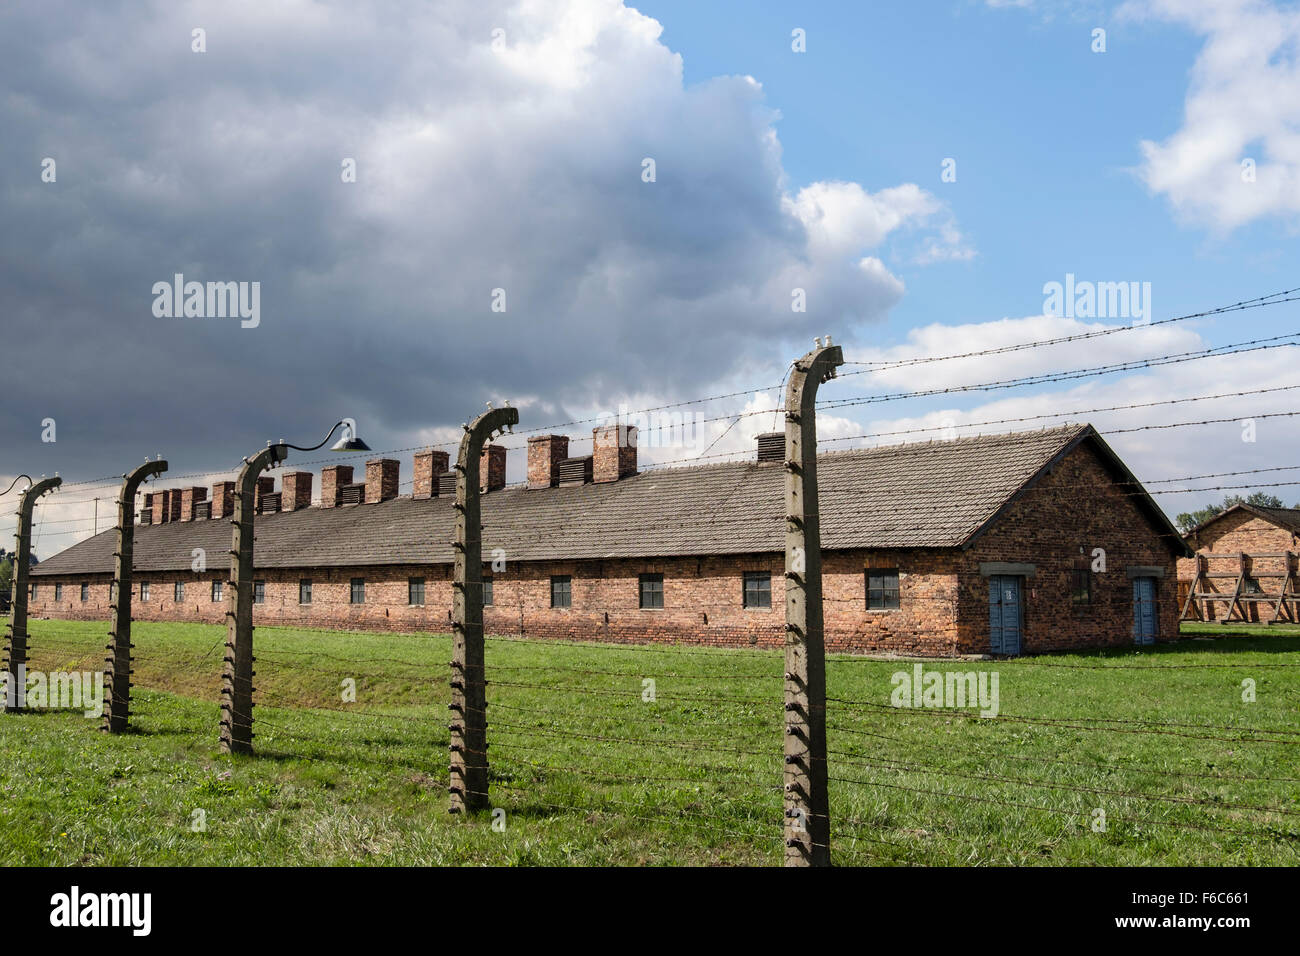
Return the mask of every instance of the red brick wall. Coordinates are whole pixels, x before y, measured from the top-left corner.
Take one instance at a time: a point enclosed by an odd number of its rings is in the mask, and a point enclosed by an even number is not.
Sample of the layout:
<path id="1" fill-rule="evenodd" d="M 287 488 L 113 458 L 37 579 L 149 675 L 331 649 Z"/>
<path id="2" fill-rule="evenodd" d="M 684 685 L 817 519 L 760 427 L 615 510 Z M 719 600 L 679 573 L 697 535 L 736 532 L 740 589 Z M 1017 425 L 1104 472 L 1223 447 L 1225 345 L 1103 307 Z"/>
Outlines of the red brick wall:
<path id="1" fill-rule="evenodd" d="M 1133 644 L 1132 581 L 1126 570 L 1131 567 L 1160 567 L 1165 573 L 1157 582 L 1159 640 L 1178 638 L 1175 555 L 1135 503 L 1115 486 L 1094 454 L 1087 447 L 1078 447 L 1004 513 L 966 555 L 961 572 L 962 593 L 959 648 L 963 653 L 989 651 L 988 580 L 980 574 L 980 562 L 1035 563 L 1037 573 L 1026 579 L 1022 598 L 1024 618 L 1022 648 L 1025 653 L 1090 646 L 1120 646 Z M 1079 559 L 1091 561 L 1095 548 L 1105 549 L 1107 571 L 1092 575 L 1092 604 L 1075 606 L 1070 599 L 1071 571 Z"/>
<path id="2" fill-rule="evenodd" d="M 766 555 L 510 565 L 502 572 L 484 571 L 494 582 L 494 604 L 483 611 L 487 634 L 623 643 L 676 642 L 718 645 L 782 647 L 784 639 L 784 555 Z M 956 556 L 935 551 L 871 555 L 859 552 L 827 554 L 824 563 L 827 645 L 830 651 L 880 650 L 937 655 L 950 653 L 956 642 L 955 573 L 931 573 L 930 566 L 939 561 L 955 567 Z M 352 629 L 449 632 L 452 598 L 450 567 L 402 565 L 373 568 L 260 571 L 255 578 L 266 581 L 265 602 L 254 606 L 254 624 Z M 133 617 L 145 621 L 185 620 L 223 623 L 226 602 L 211 602 L 211 580 L 228 578 L 228 570 L 199 574 L 136 572 Z M 91 601 L 79 602 L 79 580 L 66 579 L 63 603 L 53 604 L 53 579 L 41 580 L 32 615 L 76 619 L 107 619 L 109 575 L 92 578 Z M 891 611 L 865 611 L 865 566 L 900 567 L 901 609 Z M 773 595 L 770 609 L 743 608 L 743 571 L 769 571 Z M 639 574 L 659 572 L 664 576 L 664 609 L 640 609 Z M 550 608 L 550 577 L 557 573 L 572 577 L 572 607 L 566 610 Z M 408 605 L 408 578 L 425 578 L 425 606 Z M 365 604 L 350 604 L 351 578 L 365 578 Z M 299 581 L 312 579 L 312 604 L 299 605 Z M 184 603 L 176 605 L 173 585 L 178 579 L 186 582 Z M 139 584 L 150 583 L 150 601 L 139 600 Z"/>
<path id="3" fill-rule="evenodd" d="M 1294 533 L 1242 509 L 1224 516 L 1200 531 L 1191 544 L 1199 553 L 1212 552 L 1218 554 L 1227 554 L 1294 551 L 1300 548 L 1300 541 Z M 1179 578 L 1189 579 L 1195 576 L 1194 559 L 1182 559 L 1179 563 Z"/>
<path id="4" fill-rule="evenodd" d="M 86 575 L 61 579 L 64 586 L 62 602 L 54 602 L 54 580 L 33 578 L 38 588 L 37 599 L 28 606 L 31 617 L 43 617 L 74 620 L 109 620 L 112 614 L 109 604 L 109 593 L 112 574 Z M 83 580 L 91 583 L 87 602 L 80 602 L 80 585 Z"/>
<path id="5" fill-rule="evenodd" d="M 905 655 L 950 656 L 958 652 L 958 572 L 962 555 L 954 550 L 907 549 L 851 552 L 828 552 L 823 554 L 823 606 L 827 651 L 882 651 Z M 866 573 L 868 568 L 899 571 L 900 608 L 891 610 L 866 610 Z M 784 623 L 783 603 L 778 611 Z"/>

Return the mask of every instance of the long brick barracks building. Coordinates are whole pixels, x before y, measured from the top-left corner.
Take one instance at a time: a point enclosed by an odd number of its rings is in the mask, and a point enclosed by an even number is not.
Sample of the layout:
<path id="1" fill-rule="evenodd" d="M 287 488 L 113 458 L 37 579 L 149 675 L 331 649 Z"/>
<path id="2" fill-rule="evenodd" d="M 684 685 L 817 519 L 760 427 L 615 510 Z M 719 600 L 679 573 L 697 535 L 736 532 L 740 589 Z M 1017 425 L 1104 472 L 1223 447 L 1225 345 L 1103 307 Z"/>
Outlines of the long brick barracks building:
<path id="1" fill-rule="evenodd" d="M 827 649 L 939 655 L 1031 652 L 1173 639 L 1177 635 L 1176 560 L 1192 553 L 1163 513 L 1092 426 L 1078 425 L 1031 432 L 828 453 L 818 456 Z M 526 484 L 506 487 L 504 447 L 484 449 L 484 623 L 488 634 L 621 642 L 672 641 L 734 646 L 780 646 L 784 639 L 784 446 L 779 436 L 760 436 L 755 460 L 637 472 L 635 431 L 596 429 L 591 457 L 570 458 L 566 436 L 531 437 Z M 323 469 L 320 505 L 313 505 L 310 472 L 263 478 L 257 494 L 255 624 L 446 633 L 450 619 L 454 487 L 445 451 L 416 454 L 412 496 L 399 496 L 399 461 L 369 460 L 362 483 L 343 465 Z M 147 494 L 135 542 L 136 619 L 223 622 L 234 484 Z M 115 533 L 108 530 L 34 567 L 33 615 L 97 620 L 108 617 Z M 192 571 L 196 553 L 206 555 L 207 571 Z"/>

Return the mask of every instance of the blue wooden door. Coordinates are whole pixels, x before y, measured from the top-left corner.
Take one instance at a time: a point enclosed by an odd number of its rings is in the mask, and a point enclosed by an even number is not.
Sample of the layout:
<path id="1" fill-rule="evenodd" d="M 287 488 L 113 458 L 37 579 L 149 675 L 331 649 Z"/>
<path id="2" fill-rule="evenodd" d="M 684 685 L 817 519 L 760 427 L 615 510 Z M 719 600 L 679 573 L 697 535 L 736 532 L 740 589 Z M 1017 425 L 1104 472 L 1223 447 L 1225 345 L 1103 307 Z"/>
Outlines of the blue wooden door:
<path id="1" fill-rule="evenodd" d="M 1022 613 L 1021 608 L 1021 580 L 1018 576 L 1004 575 L 992 575 L 989 579 L 989 609 L 991 654 L 1018 655 L 1021 651 Z"/>
<path id="2" fill-rule="evenodd" d="M 1158 631 L 1158 619 L 1156 603 L 1156 583 L 1154 577 L 1135 577 L 1133 580 L 1134 634 L 1135 643 L 1139 645 L 1154 644 Z"/>

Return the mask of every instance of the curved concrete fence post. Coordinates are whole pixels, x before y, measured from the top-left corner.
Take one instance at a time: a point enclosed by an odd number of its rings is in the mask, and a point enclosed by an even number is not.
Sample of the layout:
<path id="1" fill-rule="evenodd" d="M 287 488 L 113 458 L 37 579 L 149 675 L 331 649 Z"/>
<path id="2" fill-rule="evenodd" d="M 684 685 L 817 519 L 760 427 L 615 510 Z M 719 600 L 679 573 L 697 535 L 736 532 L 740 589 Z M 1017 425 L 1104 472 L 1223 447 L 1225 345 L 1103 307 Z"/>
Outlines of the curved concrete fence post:
<path id="1" fill-rule="evenodd" d="M 453 659 L 451 663 L 450 784 L 450 812 L 476 811 L 488 807 L 487 733 L 482 598 L 482 538 L 480 488 L 480 459 L 484 444 L 498 433 L 518 423 L 518 410 L 508 407 L 487 411 L 465 427 L 456 466 L 456 538 L 454 542 L 454 588 Z"/>
<path id="2" fill-rule="evenodd" d="M 786 532 L 785 594 L 786 600 L 785 689 L 785 866 L 828 866 L 830 837 L 825 704 L 825 665 L 822 596 L 822 576 L 816 464 L 816 395 L 819 385 L 832 378 L 843 359 L 840 346 L 823 346 L 819 345 L 796 362 L 787 387 L 785 444 Z"/>
<path id="3" fill-rule="evenodd" d="M 34 506 L 39 498 L 62 484 L 62 479 L 56 476 L 33 483 L 23 493 L 19 504 L 12 578 L 11 615 L 5 642 L 5 660 L 7 675 L 5 701 L 5 712 L 17 712 L 24 709 L 27 653 L 27 620 L 29 601 L 29 581 L 31 546 L 31 529 Z"/>
<path id="4" fill-rule="evenodd" d="M 139 487 L 146 479 L 162 474 L 169 466 L 165 460 L 146 462 L 125 475 L 118 502 L 118 516 L 116 546 L 114 558 L 114 599 L 111 603 L 112 615 L 109 650 L 110 656 L 106 659 L 103 728 L 110 733 L 123 733 L 128 725 L 130 705 L 131 643 L 135 498 Z"/>
<path id="5" fill-rule="evenodd" d="M 231 557 L 231 578 L 228 584 L 227 613 L 227 635 L 221 694 L 220 751 L 224 753 L 252 753 L 253 667 L 253 589 L 255 496 L 258 479 L 262 472 L 287 459 L 288 447 L 282 443 L 270 445 L 246 461 L 236 480 Z"/>

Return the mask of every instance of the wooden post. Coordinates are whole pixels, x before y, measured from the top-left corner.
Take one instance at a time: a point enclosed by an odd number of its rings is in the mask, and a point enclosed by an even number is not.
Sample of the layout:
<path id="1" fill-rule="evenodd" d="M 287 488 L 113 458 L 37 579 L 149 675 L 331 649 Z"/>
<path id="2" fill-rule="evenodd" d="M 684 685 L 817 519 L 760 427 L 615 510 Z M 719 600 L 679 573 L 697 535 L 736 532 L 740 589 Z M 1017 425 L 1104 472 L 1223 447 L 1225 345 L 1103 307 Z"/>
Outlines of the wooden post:
<path id="1" fill-rule="evenodd" d="M 27 652 L 27 623 L 29 600 L 29 579 L 31 548 L 31 531 L 34 505 L 40 497 L 61 485 L 62 481 L 58 476 L 33 483 L 23 492 L 17 513 L 18 519 L 15 535 L 14 564 L 12 573 L 11 614 L 5 641 L 5 661 L 8 684 L 4 707 L 7 712 L 18 712 L 24 708 Z"/>
<path id="2" fill-rule="evenodd" d="M 103 729 L 111 733 L 122 733 L 127 729 L 130 705 L 131 641 L 133 582 L 133 553 L 135 520 L 134 503 L 139 486 L 145 479 L 164 473 L 169 465 L 166 461 L 146 462 L 125 476 L 118 503 L 117 542 L 113 588 L 117 597 L 111 604 L 113 615 L 105 667 Z"/>
<path id="3" fill-rule="evenodd" d="M 1190 609 L 1195 605 L 1197 612 L 1197 617 L 1202 619 L 1206 616 L 1203 612 L 1197 590 L 1207 570 L 1208 561 L 1202 554 L 1197 554 L 1195 558 L 1196 562 L 1196 574 L 1190 584 L 1187 596 L 1180 613 L 1179 620 L 1187 620 Z"/>
<path id="4" fill-rule="evenodd" d="M 830 832 L 825 714 L 825 666 L 816 453 L 815 403 L 818 386 L 833 376 L 844 360 L 839 346 L 820 346 L 797 361 L 789 379 L 786 400 L 786 503 L 787 515 L 785 577 L 786 613 L 785 675 L 785 866 L 830 866 Z"/>
<path id="5" fill-rule="evenodd" d="M 451 663 L 450 784 L 450 812 L 476 811 L 488 807 L 488 782 L 485 662 L 482 609 L 482 539 L 480 485 L 480 459 L 484 443 L 500 431 L 519 422 L 517 409 L 508 407 L 487 411 L 465 427 L 456 466 L 456 538 L 454 542 L 454 583 L 453 659 Z"/>
<path id="6" fill-rule="evenodd" d="M 1284 609 L 1288 612 L 1288 620 L 1290 616 L 1290 609 L 1286 604 L 1291 586 L 1293 574 L 1293 555 L 1289 550 L 1281 554 L 1284 565 L 1284 570 L 1279 595 L 1274 607 L 1272 617 L 1268 624 L 1277 623 L 1281 620 Z"/>
<path id="7" fill-rule="evenodd" d="M 231 557 L 231 579 L 228 583 L 227 612 L 227 636 L 221 692 L 220 749 L 223 753 L 252 753 L 253 631 L 254 522 L 257 480 L 263 471 L 285 460 L 288 450 L 285 444 L 273 444 L 246 461 L 236 480 Z"/>
<path id="8" fill-rule="evenodd" d="M 1246 571 L 1246 556 L 1244 552 L 1238 554 L 1239 570 L 1232 595 L 1228 602 L 1227 611 L 1223 623 L 1231 623 L 1234 611 L 1240 610 L 1243 621 L 1248 620 L 1244 608 L 1239 608 L 1239 598 L 1242 593 Z"/>

